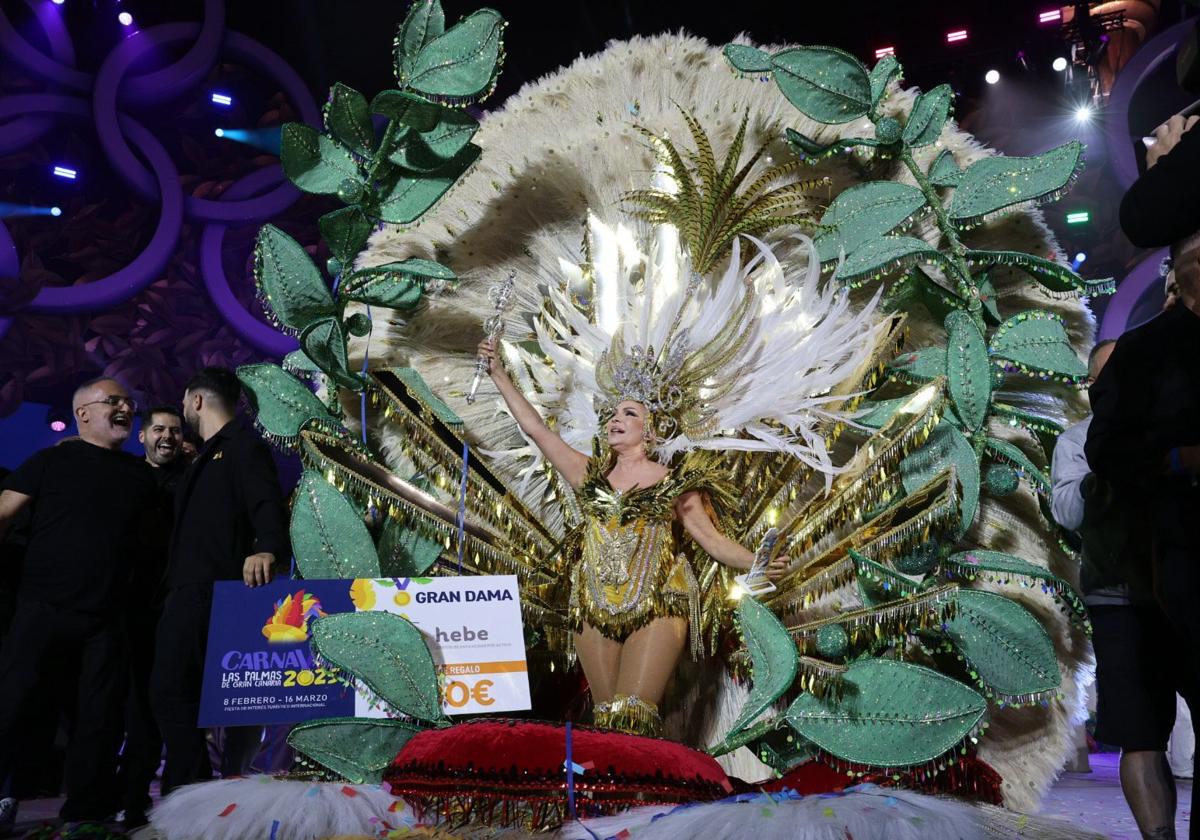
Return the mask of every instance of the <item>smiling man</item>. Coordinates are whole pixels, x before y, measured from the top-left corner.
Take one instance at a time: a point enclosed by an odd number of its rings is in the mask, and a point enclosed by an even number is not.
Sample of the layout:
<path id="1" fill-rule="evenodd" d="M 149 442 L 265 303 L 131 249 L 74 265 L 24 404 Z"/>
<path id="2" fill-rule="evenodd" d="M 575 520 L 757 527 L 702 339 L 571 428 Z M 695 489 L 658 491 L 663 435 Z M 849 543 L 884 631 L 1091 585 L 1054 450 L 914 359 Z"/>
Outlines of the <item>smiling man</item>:
<path id="1" fill-rule="evenodd" d="M 79 386 L 72 401 L 79 438 L 36 453 L 7 478 L 0 496 L 0 539 L 20 512 L 30 510 L 30 534 L 17 593 L 18 606 L 0 658 L 0 779 L 8 775 L 14 759 L 11 748 L 20 711 L 46 665 L 59 656 L 72 657 L 79 680 L 77 720 L 67 750 L 66 784 L 67 796 L 59 815 L 68 820 L 105 820 L 114 813 L 114 762 L 121 730 L 121 711 L 126 681 L 121 617 L 132 569 L 140 552 L 145 514 L 153 506 L 157 490 L 149 465 L 120 449 L 130 434 L 137 405 L 119 382 L 102 378 Z M 0 799 L 0 825 L 15 818 L 16 802 Z"/>

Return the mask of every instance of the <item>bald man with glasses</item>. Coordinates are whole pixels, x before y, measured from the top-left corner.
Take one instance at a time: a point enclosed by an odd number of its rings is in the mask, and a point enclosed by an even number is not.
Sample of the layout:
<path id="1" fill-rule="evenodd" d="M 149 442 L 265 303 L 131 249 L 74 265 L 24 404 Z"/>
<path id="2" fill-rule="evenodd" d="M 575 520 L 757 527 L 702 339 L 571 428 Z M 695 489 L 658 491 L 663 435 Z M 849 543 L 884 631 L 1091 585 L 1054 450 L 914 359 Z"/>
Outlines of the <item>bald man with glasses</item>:
<path id="1" fill-rule="evenodd" d="M 143 537 L 146 512 L 151 509 L 158 490 L 150 467 L 140 458 L 120 450 L 131 431 L 137 406 L 122 385 L 108 378 L 80 385 L 72 401 L 79 438 L 37 452 L 7 478 L 0 493 L 0 540 L 19 513 L 29 510 L 31 532 L 22 565 L 15 616 L 0 653 L 0 779 L 8 778 L 14 762 L 12 744 L 21 711 L 50 661 L 65 658 L 79 681 L 76 719 L 67 748 L 66 798 L 59 815 L 66 820 L 107 820 L 115 810 L 115 758 L 122 730 L 121 714 L 126 684 L 122 616 L 133 562 Z M 16 820 L 16 801 L 0 798 L 0 834 Z"/>

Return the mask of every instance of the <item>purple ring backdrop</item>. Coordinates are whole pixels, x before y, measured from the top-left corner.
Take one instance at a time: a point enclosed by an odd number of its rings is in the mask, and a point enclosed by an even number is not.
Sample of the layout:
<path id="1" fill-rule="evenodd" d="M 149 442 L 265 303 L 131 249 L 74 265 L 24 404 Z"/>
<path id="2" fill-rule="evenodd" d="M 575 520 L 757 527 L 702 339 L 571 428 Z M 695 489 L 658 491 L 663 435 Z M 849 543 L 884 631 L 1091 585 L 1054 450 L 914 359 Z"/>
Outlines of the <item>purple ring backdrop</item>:
<path id="1" fill-rule="evenodd" d="M 35 0 L 26 0 L 45 35 L 53 58 L 65 66 L 73 66 L 76 60 L 73 45 L 57 8 L 51 3 L 40 3 Z M 35 142 L 54 126 L 54 119 L 46 116 L 20 116 L 0 126 L 0 154 L 5 154 Z"/>

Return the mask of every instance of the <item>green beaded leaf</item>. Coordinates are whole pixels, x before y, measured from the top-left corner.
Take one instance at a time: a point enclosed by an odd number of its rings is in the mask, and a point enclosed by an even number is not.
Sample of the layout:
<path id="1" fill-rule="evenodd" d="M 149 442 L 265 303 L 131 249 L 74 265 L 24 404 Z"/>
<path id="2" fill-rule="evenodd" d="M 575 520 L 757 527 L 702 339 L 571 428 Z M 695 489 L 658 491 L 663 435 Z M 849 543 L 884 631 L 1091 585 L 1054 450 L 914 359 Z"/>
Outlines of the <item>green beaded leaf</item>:
<path id="1" fill-rule="evenodd" d="M 342 322 L 335 315 L 313 322 L 300 334 L 300 343 L 307 356 L 327 375 L 340 386 L 355 390 L 361 390 L 363 386 L 362 379 L 350 372 L 346 346 L 347 339 Z"/>
<path id="2" fill-rule="evenodd" d="M 948 118 L 953 100 L 953 92 L 949 85 L 943 84 L 921 94 L 916 100 L 904 129 L 903 140 L 906 145 L 914 148 L 929 145 L 937 141 Z"/>
<path id="3" fill-rule="evenodd" d="M 1072 609 L 1077 620 L 1087 620 L 1087 611 L 1081 597 L 1070 583 L 1046 569 L 1020 558 L 1001 552 L 977 549 L 952 554 L 943 564 L 958 574 L 972 578 L 982 575 L 1007 583 L 1009 578 L 1017 576 L 1037 581 Z"/>
<path id="4" fill-rule="evenodd" d="M 993 357 L 1010 362 L 1029 372 L 1069 378 L 1080 382 L 1087 377 L 1087 366 L 1079 359 L 1070 343 L 1063 321 L 1053 313 L 1037 310 L 1027 310 L 1008 319 L 996 330 L 990 343 L 989 350 Z"/>
<path id="5" fill-rule="evenodd" d="M 852 664 L 842 679 L 843 693 L 840 699 L 829 697 L 823 700 L 807 693 L 800 695 L 785 714 L 788 722 L 800 735 L 835 757 L 846 761 L 884 767 L 904 767 L 930 762 L 958 746 L 977 727 L 987 707 L 984 698 L 964 684 L 925 667 L 884 659 L 868 659 Z"/>
<path id="6" fill-rule="evenodd" d="M 443 547 L 441 542 L 423 537 L 414 529 L 406 525 L 401 518 L 389 518 L 383 527 L 378 546 L 382 574 L 386 577 L 419 577 L 427 573 L 442 553 Z M 431 487 L 426 483 L 409 479 L 413 483 L 428 491 Z"/>
<path id="7" fill-rule="evenodd" d="M 446 282 L 458 279 L 451 269 L 431 261 L 417 258 L 410 258 L 406 260 L 360 270 L 353 273 L 347 278 L 343 286 L 344 297 L 370 304 L 399 309 L 411 309 L 420 301 L 426 281 L 433 280 Z"/>
<path id="8" fill-rule="evenodd" d="M 937 249 L 922 240 L 913 237 L 888 235 L 880 237 L 858 248 L 843 261 L 833 275 L 833 279 L 855 286 L 873 277 L 877 279 L 919 260 L 934 258 L 939 255 Z"/>
<path id="9" fill-rule="evenodd" d="M 1045 473 L 1032 462 L 1019 447 L 1005 440 L 989 437 L 986 442 L 986 449 L 992 454 L 1017 469 L 1030 483 L 1037 492 L 1044 496 L 1050 494 L 1051 484 Z"/>
<path id="10" fill-rule="evenodd" d="M 318 194 L 336 194 L 342 182 L 349 179 L 360 183 L 361 178 L 358 166 L 350 152 L 340 144 L 309 126 L 299 123 L 287 123 L 282 127 L 280 157 L 283 170 L 296 187 L 306 192 Z"/>
<path id="11" fill-rule="evenodd" d="M 948 314 L 956 309 L 966 308 L 966 303 L 956 295 L 939 285 L 919 266 L 912 266 L 904 277 L 890 286 L 885 294 L 882 305 L 886 311 L 907 311 L 918 305 L 923 306 L 938 321 L 943 321 Z"/>
<path id="12" fill-rule="evenodd" d="M 901 70 L 899 62 L 894 55 L 884 55 L 876 64 L 869 74 L 869 87 L 872 106 L 877 105 L 883 98 L 887 90 L 887 86 L 893 78 L 899 76 Z"/>
<path id="13" fill-rule="evenodd" d="M 298 752 L 353 784 L 376 784 L 380 782 L 384 771 L 411 737 L 422 729 L 404 721 L 382 718 L 337 717 L 310 721 L 295 726 L 287 737 L 288 744 Z"/>
<path id="14" fill-rule="evenodd" d="M 925 196 L 915 187 L 891 181 L 872 181 L 853 186 L 840 193 L 823 214 L 820 224 L 831 229 L 820 234 L 815 240 L 819 258 L 823 263 L 838 259 L 843 252 L 849 256 L 859 248 L 886 234 L 909 220 L 925 206 Z"/>
<path id="15" fill-rule="evenodd" d="M 461 433 L 464 427 L 464 422 L 428 385 L 415 368 L 406 367 L 388 369 L 403 385 L 407 391 L 423 408 L 428 410 L 440 422 L 447 426 L 456 433 Z"/>
<path id="16" fill-rule="evenodd" d="M 364 155 L 370 155 L 375 145 L 376 139 L 368 103 L 364 95 L 355 89 L 338 82 L 331 89 L 329 98 L 324 107 L 324 119 L 326 128 L 336 139 L 349 148 Z"/>
<path id="17" fill-rule="evenodd" d="M 876 429 L 881 428 L 888 423 L 898 410 L 912 399 L 912 395 L 907 395 L 900 397 L 879 401 L 864 401 L 859 407 L 864 413 L 854 416 L 854 422 L 861 425 Z"/>
<path id="18" fill-rule="evenodd" d="M 347 498 L 330 484 L 318 471 L 306 470 L 302 476 L 296 494 L 290 521 L 290 534 L 293 551 L 301 575 L 307 579 L 348 579 L 381 577 L 380 565 L 372 538 L 359 513 Z"/>
<path id="19" fill-rule="evenodd" d="M 798 671 L 799 657 L 795 644 L 783 625 L 771 610 L 748 594 L 740 599 L 737 609 L 737 621 L 752 664 L 752 685 L 749 696 L 726 736 L 725 741 L 739 733 L 754 721 L 789 689 Z M 717 755 L 727 751 L 718 746 L 712 752 Z"/>
<path id="20" fill-rule="evenodd" d="M 332 296 L 321 273 L 302 246 L 294 239 L 275 226 L 268 224 L 261 228 L 257 237 L 255 252 L 255 277 L 260 291 L 275 318 L 284 326 L 294 331 L 302 330 L 316 320 L 337 311 Z"/>
<path id="21" fill-rule="evenodd" d="M 771 61 L 776 82 L 787 99 L 804 114 L 815 121 L 827 124 L 839 124 L 849 122 L 867 114 L 873 105 L 869 75 L 862 64 L 850 54 L 835 48 L 823 46 L 806 46 L 784 50 L 772 56 Z"/>
<path id="22" fill-rule="evenodd" d="M 303 351 L 298 349 L 290 352 L 282 359 L 280 364 L 283 369 L 290 373 L 315 373 L 321 370 Z"/>
<path id="23" fill-rule="evenodd" d="M 991 365 L 984 338 L 970 315 L 958 309 L 949 314 L 944 322 L 947 333 L 947 365 L 948 391 L 952 399 L 956 413 L 968 430 L 975 431 L 982 427 L 987 418 L 991 395 Z"/>
<path id="24" fill-rule="evenodd" d="M 793 153 L 802 158 L 813 158 L 818 157 L 857 146 L 867 146 L 874 147 L 880 145 L 876 140 L 868 138 L 840 138 L 829 144 L 822 144 L 788 127 L 785 129 L 786 141 Z"/>
<path id="25" fill-rule="evenodd" d="M 985 321 L 993 325 L 997 325 L 1002 321 L 998 307 L 998 296 L 995 288 L 989 276 L 985 274 L 982 278 L 977 278 L 977 284 L 978 294 Z"/>
<path id="26" fill-rule="evenodd" d="M 443 720 L 436 669 L 423 635 L 413 624 L 399 615 L 378 611 L 333 614 L 314 620 L 311 625 L 311 646 L 320 657 L 353 676 L 394 710 L 427 722 Z"/>
<path id="27" fill-rule="evenodd" d="M 360 207 L 352 206 L 327 213 L 320 217 L 318 224 L 321 235 L 330 248 L 331 255 L 345 264 L 350 264 L 365 245 L 371 233 L 373 226 Z"/>
<path id="28" fill-rule="evenodd" d="M 395 74 L 400 85 L 404 86 L 411 73 L 411 64 L 419 52 L 444 32 L 444 13 L 440 0 L 415 0 L 397 32 L 395 43 Z"/>
<path id="29" fill-rule="evenodd" d="M 949 150 L 943 150 L 935 160 L 928 173 L 931 182 L 937 187 L 952 187 L 957 185 L 961 180 L 963 173 L 958 167 L 953 155 Z"/>
<path id="30" fill-rule="evenodd" d="M 956 612 L 944 623 L 945 630 L 953 643 L 983 685 L 998 697 L 1029 703 L 1060 686 L 1061 677 L 1052 641 L 1041 623 L 1024 607 L 1003 595 L 983 591 L 961 590 L 955 594 Z"/>
<path id="31" fill-rule="evenodd" d="M 303 424 L 311 418 L 330 418 L 329 411 L 307 385 L 281 368 L 272 364 L 263 363 L 240 366 L 236 371 L 256 414 L 255 421 L 267 436 L 276 442 L 287 445 L 294 443 Z"/>
<path id="32" fill-rule="evenodd" d="M 751 731 L 756 737 L 747 739 L 745 745 L 760 760 L 781 775 L 805 761 L 815 758 L 817 750 L 814 745 L 799 737 L 791 727 L 784 724 L 779 718 L 768 722 L 769 726 L 753 727 Z"/>
<path id="33" fill-rule="evenodd" d="M 878 606 L 897 599 L 915 594 L 919 589 L 920 584 L 850 548 L 848 553 L 855 565 L 856 581 L 865 606 Z M 829 655 L 822 651 L 817 651 L 822 655 Z"/>
<path id="34" fill-rule="evenodd" d="M 436 125 L 441 115 L 442 107 L 425 99 L 405 91 L 387 90 L 376 95 L 371 104 L 371 112 L 382 115 L 416 131 L 429 131 Z"/>
<path id="35" fill-rule="evenodd" d="M 1011 266 L 1024 272 L 1032 277 L 1045 288 L 1058 293 L 1083 292 L 1086 288 L 1086 281 L 1074 271 L 1055 262 L 1021 252 L 1003 251 L 967 251 L 967 259 L 973 265 L 996 266 Z"/>
<path id="36" fill-rule="evenodd" d="M 904 381 L 914 384 L 923 384 L 945 375 L 947 371 L 947 352 L 945 347 L 940 345 L 932 345 L 899 355 L 888 364 L 888 373 Z"/>
<path id="37" fill-rule="evenodd" d="M 465 111 L 445 108 L 441 110 L 438 121 L 426 131 L 409 131 L 389 156 L 390 161 L 404 168 L 418 172 L 428 172 L 436 170 L 444 166 L 464 149 L 479 128 L 479 122 Z"/>
<path id="38" fill-rule="evenodd" d="M 499 70 L 505 22 L 499 13 L 489 8 L 484 8 L 470 15 L 451 28 L 426 43 L 416 54 L 400 80 L 400 86 L 426 96 L 450 100 L 460 105 L 488 94 L 493 86 Z"/>
<path id="39" fill-rule="evenodd" d="M 1066 190 L 1082 163 L 1083 145 L 1078 141 L 1073 140 L 1061 146 L 1034 157 L 1017 157 L 991 156 L 977 161 L 966 169 L 959 182 L 948 209 L 948 214 L 954 221 L 968 224 L 982 220 L 990 214 L 1029 201 L 1043 202 L 1056 199 Z"/>
<path id="40" fill-rule="evenodd" d="M 743 74 L 759 76 L 768 75 L 773 72 L 773 66 L 770 54 L 750 46 L 730 43 L 725 45 L 722 51 L 726 59 L 733 68 Z"/>
<path id="41" fill-rule="evenodd" d="M 960 537 L 972 525 L 977 510 L 980 490 L 980 466 L 974 450 L 967 438 L 948 421 L 941 420 L 927 442 L 900 462 L 900 469 L 903 486 L 908 493 L 916 492 L 946 468 L 953 466 L 961 489 L 960 511 L 961 517 L 955 536 Z"/>
<path id="42" fill-rule="evenodd" d="M 384 221 L 399 224 L 410 224 L 428 211 L 458 180 L 479 157 L 481 149 L 473 144 L 468 144 L 459 155 L 437 171 L 417 176 L 402 175 L 385 193 L 375 211 L 376 215 Z"/>

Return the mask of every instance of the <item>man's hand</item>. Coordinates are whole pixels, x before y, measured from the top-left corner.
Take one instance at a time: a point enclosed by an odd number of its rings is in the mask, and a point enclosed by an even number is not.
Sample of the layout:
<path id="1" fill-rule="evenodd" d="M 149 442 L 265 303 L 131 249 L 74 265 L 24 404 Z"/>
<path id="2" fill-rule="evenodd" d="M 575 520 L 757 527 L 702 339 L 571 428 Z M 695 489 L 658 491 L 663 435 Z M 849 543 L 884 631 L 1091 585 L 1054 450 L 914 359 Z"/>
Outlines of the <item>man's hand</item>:
<path id="1" fill-rule="evenodd" d="M 275 561 L 274 555 L 267 552 L 262 552 L 251 555 L 245 559 L 243 570 L 243 578 L 245 583 L 249 588 L 264 585 L 270 581 L 272 574 L 272 567 Z"/>
<path id="2" fill-rule="evenodd" d="M 1178 143 L 1184 134 L 1194 126 L 1200 120 L 1200 116 L 1193 116 L 1186 118 L 1176 115 L 1155 129 L 1154 134 L 1155 142 L 1147 149 L 1146 158 L 1147 168 L 1153 167 L 1160 157 L 1170 152 Z"/>

